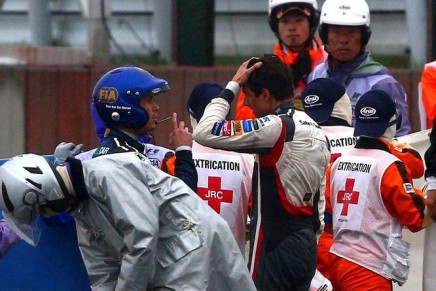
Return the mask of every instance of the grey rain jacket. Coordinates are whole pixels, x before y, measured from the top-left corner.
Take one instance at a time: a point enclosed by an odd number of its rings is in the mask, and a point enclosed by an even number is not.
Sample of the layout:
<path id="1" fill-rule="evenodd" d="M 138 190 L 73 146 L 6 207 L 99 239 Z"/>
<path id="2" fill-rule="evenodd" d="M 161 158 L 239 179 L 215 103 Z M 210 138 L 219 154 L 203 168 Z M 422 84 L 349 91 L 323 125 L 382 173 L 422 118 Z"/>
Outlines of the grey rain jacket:
<path id="1" fill-rule="evenodd" d="M 79 246 L 94 290 L 156 290 L 160 288 L 167 290 L 256 290 L 238 246 L 226 222 L 178 178 L 169 175 L 154 167 L 146 157 L 136 151 L 99 156 L 82 162 L 83 172 L 82 188 L 77 180 L 77 175 L 71 174 L 75 190 L 86 189 L 90 198 L 82 202 L 72 213 L 76 220 Z"/>

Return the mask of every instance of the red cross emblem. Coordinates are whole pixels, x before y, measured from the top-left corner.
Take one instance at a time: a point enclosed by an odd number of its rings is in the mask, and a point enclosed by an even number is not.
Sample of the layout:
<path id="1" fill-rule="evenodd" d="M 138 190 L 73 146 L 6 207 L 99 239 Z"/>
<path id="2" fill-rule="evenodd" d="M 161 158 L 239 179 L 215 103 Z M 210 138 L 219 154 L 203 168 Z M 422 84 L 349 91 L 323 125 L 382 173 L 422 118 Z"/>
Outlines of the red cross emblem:
<path id="1" fill-rule="evenodd" d="M 233 199 L 233 190 L 225 190 L 221 189 L 221 177 L 208 177 L 208 188 L 198 187 L 197 192 L 200 197 L 204 200 L 208 201 L 208 205 L 218 213 L 220 213 L 221 207 L 221 203 L 232 203 Z"/>
<path id="2" fill-rule="evenodd" d="M 358 204 L 359 192 L 355 191 L 353 191 L 355 180 L 356 179 L 350 179 L 348 178 L 345 183 L 345 190 L 342 190 L 338 191 L 337 199 L 337 203 L 343 203 L 343 205 L 341 213 L 342 216 L 346 216 L 348 214 L 348 210 L 349 204 Z"/>

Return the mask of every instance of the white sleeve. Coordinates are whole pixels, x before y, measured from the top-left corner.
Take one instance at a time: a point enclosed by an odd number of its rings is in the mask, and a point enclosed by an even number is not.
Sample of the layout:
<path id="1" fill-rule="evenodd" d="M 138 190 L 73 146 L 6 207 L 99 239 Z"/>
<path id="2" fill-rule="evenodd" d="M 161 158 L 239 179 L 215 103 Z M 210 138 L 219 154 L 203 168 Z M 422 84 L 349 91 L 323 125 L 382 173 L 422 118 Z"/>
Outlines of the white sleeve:
<path id="1" fill-rule="evenodd" d="M 268 115 L 260 118 L 247 120 L 233 120 L 229 121 L 225 119 L 230 106 L 226 100 L 222 98 L 214 98 L 206 108 L 202 118 L 193 131 L 193 137 L 195 141 L 205 146 L 228 150 L 233 150 L 238 152 L 257 153 L 262 150 L 272 148 L 276 143 L 284 129 L 282 125 L 282 121 L 280 117 L 275 115 Z"/>

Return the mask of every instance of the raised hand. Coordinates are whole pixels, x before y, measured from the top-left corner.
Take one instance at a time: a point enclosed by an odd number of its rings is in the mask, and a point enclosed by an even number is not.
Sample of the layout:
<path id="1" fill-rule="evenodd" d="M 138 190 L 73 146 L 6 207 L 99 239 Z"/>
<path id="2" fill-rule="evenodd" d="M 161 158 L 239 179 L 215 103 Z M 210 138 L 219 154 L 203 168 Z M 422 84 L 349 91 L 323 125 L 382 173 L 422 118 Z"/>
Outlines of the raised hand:
<path id="1" fill-rule="evenodd" d="M 184 121 L 180 121 L 178 124 L 177 117 L 177 113 L 173 113 L 171 117 L 172 127 L 172 131 L 170 135 L 169 143 L 173 149 L 176 149 L 181 146 L 187 146 L 192 147 L 192 134 L 186 126 Z"/>
<path id="2" fill-rule="evenodd" d="M 247 67 L 249 63 L 253 58 L 251 58 L 240 65 L 240 66 L 232 79 L 232 81 L 233 81 L 237 82 L 240 86 L 244 85 L 247 81 L 249 77 L 254 71 L 262 66 L 262 63 L 259 61 L 254 64 L 249 68 L 247 68 Z"/>

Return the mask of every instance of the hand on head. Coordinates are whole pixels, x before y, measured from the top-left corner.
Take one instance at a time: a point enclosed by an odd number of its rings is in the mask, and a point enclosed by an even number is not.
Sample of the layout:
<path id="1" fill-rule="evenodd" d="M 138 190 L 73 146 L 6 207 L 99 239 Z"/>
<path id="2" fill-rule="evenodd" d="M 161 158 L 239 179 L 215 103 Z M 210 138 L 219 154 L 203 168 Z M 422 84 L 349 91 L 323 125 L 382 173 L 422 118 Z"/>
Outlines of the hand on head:
<path id="1" fill-rule="evenodd" d="M 241 86 L 243 86 L 247 81 L 250 76 L 254 71 L 262 66 L 262 65 L 261 61 L 257 62 L 249 68 L 247 68 L 247 67 L 249 63 L 253 58 L 250 59 L 241 64 L 236 73 L 232 79 L 232 81 L 238 82 L 237 83 Z"/>

